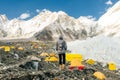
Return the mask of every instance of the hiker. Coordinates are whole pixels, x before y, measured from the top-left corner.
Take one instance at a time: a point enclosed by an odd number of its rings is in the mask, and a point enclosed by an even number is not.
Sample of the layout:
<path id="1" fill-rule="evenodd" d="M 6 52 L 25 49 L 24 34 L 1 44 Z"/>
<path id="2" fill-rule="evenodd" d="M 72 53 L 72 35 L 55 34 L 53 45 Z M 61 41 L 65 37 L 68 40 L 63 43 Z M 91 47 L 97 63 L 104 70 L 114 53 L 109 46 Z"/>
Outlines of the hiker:
<path id="1" fill-rule="evenodd" d="M 59 39 L 56 43 L 56 50 L 58 54 L 59 58 L 59 61 L 60 69 L 64 69 L 66 60 L 66 55 L 65 55 L 67 48 L 67 46 L 66 41 L 63 40 L 63 36 L 61 35 L 60 34 Z"/>

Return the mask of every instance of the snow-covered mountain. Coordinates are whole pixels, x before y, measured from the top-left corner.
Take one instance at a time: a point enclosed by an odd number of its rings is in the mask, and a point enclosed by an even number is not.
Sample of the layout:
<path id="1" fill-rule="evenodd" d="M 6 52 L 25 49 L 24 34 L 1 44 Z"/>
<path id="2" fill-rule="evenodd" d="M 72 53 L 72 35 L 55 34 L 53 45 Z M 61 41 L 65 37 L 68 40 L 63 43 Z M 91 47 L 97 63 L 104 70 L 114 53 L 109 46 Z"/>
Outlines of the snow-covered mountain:
<path id="1" fill-rule="evenodd" d="M 96 21 L 93 20 L 86 17 L 81 17 L 78 19 L 76 19 L 67 15 L 66 13 L 62 11 L 56 12 L 52 12 L 48 10 L 45 10 L 43 11 L 33 18 L 29 20 L 26 21 L 22 20 L 14 19 L 10 20 L 9 21 L 5 15 L 1 15 L 0 20 L 0 33 L 2 33 L 0 37 L 9 39 L 10 38 L 27 38 L 34 37 L 40 40 L 44 39 L 48 40 L 52 40 L 57 39 L 60 34 L 64 35 L 65 39 L 69 40 L 84 39 L 88 36 L 94 35 L 93 34 L 92 32 L 93 28 L 91 27 L 95 27 Z"/>
<path id="2" fill-rule="evenodd" d="M 88 37 L 92 37 L 96 35 L 97 21 L 94 20 L 96 19 L 91 16 L 86 16 L 88 17 L 82 16 L 79 18 L 78 19 L 83 27 L 84 27 L 87 33 L 87 34 Z"/>
<path id="3" fill-rule="evenodd" d="M 85 59 L 91 58 L 97 61 L 106 62 L 104 63 L 112 62 L 116 63 L 119 67 L 120 69 L 120 56 L 119 58 L 120 54 L 120 1 L 118 1 L 115 5 L 108 10 L 103 16 L 101 16 L 99 20 L 98 20 L 96 25 L 97 25 L 96 29 L 95 29 L 98 35 L 93 37 L 94 38 L 88 38 L 85 40 L 78 40 L 66 43 L 68 44 L 68 49 L 73 53 L 81 53 L 83 55 L 84 59 L 87 58 Z"/>
<path id="4" fill-rule="evenodd" d="M 5 16 L 7 15 L 0 15 L 0 27 L 1 29 L 3 24 L 4 26 L 8 21 L 7 17 Z"/>
<path id="5" fill-rule="evenodd" d="M 120 37 L 120 1 L 119 1 L 112 7 L 102 16 L 100 18 L 98 21 L 98 27 L 99 25 L 98 29 L 100 32 L 101 33 L 107 36 L 109 36 Z"/>
<path id="6" fill-rule="evenodd" d="M 5 16 L 7 15 L 0 15 L 0 37 L 6 37 L 6 32 L 3 30 L 6 25 L 8 21 L 7 17 Z"/>
<path id="7" fill-rule="evenodd" d="M 99 34 L 99 35 L 101 34 L 109 36 L 113 36 L 120 37 L 120 14 L 120 1 L 119 1 L 111 8 L 102 16 L 100 18 L 98 21 L 95 21 L 94 18 L 81 16 L 80 18 L 76 19 L 75 18 L 68 15 L 64 12 L 62 11 L 56 12 L 52 12 L 48 10 L 44 10 L 41 12 L 36 16 L 31 19 L 24 21 L 26 20 L 20 20 L 15 18 L 15 19 L 10 20 L 9 21 L 5 15 L 0 15 L 0 38 L 3 39 L 7 38 L 5 39 L 24 38 L 35 38 L 39 40 L 56 40 L 61 33 L 65 38 L 67 40 L 85 39 L 88 37 L 93 37 Z"/>

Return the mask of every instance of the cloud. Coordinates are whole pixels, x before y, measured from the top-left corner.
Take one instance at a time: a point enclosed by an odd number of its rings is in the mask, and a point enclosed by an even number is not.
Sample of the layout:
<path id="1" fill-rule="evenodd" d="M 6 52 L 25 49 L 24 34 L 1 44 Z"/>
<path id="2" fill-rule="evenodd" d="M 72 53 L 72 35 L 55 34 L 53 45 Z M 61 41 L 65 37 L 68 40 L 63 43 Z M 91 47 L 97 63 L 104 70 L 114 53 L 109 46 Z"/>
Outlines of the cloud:
<path id="1" fill-rule="evenodd" d="M 26 19 L 30 17 L 30 14 L 28 13 L 24 13 L 20 15 L 21 16 L 17 18 L 19 19 Z"/>
<path id="2" fill-rule="evenodd" d="M 41 11 L 38 9 L 36 9 L 36 12 L 39 13 Z"/>
<path id="3" fill-rule="evenodd" d="M 96 20 L 96 18 L 90 15 L 88 15 L 87 18 L 92 20 Z"/>
<path id="4" fill-rule="evenodd" d="M 110 0 L 109 0 L 108 1 L 104 3 L 107 5 L 112 5 L 114 3 Z"/>

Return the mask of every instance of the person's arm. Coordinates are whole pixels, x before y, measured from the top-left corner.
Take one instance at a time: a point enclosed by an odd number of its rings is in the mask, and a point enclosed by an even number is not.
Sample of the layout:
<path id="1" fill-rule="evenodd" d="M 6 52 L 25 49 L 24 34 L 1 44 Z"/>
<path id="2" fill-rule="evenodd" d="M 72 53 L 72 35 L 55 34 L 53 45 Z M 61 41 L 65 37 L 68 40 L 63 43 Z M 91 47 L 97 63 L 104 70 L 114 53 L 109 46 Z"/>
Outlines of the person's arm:
<path id="1" fill-rule="evenodd" d="M 56 51 L 58 51 L 58 42 L 56 42 Z"/>
<path id="2" fill-rule="evenodd" d="M 67 50 L 67 45 L 65 41 L 65 50 Z"/>

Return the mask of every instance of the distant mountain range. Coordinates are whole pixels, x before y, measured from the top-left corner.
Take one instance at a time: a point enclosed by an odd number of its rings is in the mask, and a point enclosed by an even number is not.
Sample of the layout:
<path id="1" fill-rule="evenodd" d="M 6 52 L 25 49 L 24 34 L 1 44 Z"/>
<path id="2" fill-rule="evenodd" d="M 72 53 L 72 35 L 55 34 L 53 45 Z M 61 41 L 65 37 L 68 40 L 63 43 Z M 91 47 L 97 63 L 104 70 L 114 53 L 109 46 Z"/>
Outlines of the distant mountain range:
<path id="1" fill-rule="evenodd" d="M 101 34 L 107 36 L 120 37 L 120 1 L 119 1 L 110 9 L 102 16 L 100 18 L 98 21 L 96 21 L 90 17 L 85 17 L 81 16 L 80 18 L 76 19 L 68 15 L 64 12 L 62 11 L 56 12 L 52 12 L 48 10 L 45 10 L 41 12 L 36 16 L 29 20 L 20 20 L 16 19 L 8 20 L 8 18 L 4 15 L 0 15 L 0 38 L 3 39 L 13 39 L 30 38 L 34 38 L 38 40 L 55 40 L 59 37 L 58 36 L 62 34 L 66 40 L 87 39 L 85 38 L 89 37 L 93 37 Z"/>

